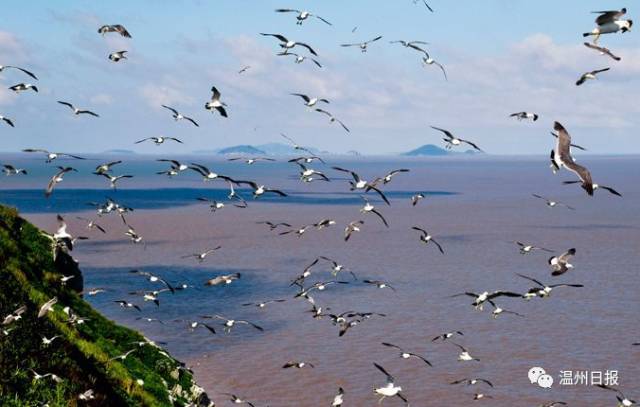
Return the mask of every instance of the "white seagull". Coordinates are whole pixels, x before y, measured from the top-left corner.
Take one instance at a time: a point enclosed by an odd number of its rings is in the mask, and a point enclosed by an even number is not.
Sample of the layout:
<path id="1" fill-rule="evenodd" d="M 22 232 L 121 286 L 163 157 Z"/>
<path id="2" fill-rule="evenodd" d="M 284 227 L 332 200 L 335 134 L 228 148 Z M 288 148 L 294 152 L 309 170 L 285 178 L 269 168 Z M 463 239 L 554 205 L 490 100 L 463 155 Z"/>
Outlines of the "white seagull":
<path id="1" fill-rule="evenodd" d="M 131 38 L 130 34 L 123 25 L 119 24 L 114 24 L 116 25 L 105 25 L 101 26 L 98 30 L 98 33 L 102 34 L 103 36 L 107 33 L 117 33 L 126 38 Z"/>
<path id="2" fill-rule="evenodd" d="M 280 8 L 275 10 L 275 12 L 282 13 L 295 13 L 299 14 L 296 17 L 297 20 L 296 25 L 302 25 L 304 21 L 310 17 L 314 17 L 320 20 L 328 25 L 333 25 L 329 21 L 317 15 L 315 15 L 306 10 L 284 9 Z"/>
<path id="3" fill-rule="evenodd" d="M 380 364 L 374 363 L 375 367 L 386 376 L 386 384 L 381 387 L 374 387 L 374 392 L 382 397 L 378 401 L 379 405 L 386 397 L 392 397 L 396 396 L 403 400 L 406 405 L 409 405 L 408 401 L 402 393 L 402 387 L 396 385 L 394 377 L 389 374 Z"/>
<path id="4" fill-rule="evenodd" d="M 182 120 L 186 120 L 190 122 L 197 127 L 199 127 L 199 126 L 195 120 L 189 117 L 183 115 L 175 109 L 171 107 L 167 106 L 163 104 L 162 107 L 171 111 L 172 113 L 172 117 L 173 117 L 175 121 Z"/>
<path id="5" fill-rule="evenodd" d="M 123 51 L 119 51 L 111 53 L 108 55 L 108 59 L 114 62 L 118 62 L 123 59 L 127 59 L 128 58 L 124 55 L 129 51 L 124 50 Z"/>
<path id="6" fill-rule="evenodd" d="M 483 152 L 477 145 L 467 140 L 461 139 L 456 137 L 449 131 L 438 127 L 430 126 L 432 128 L 445 134 L 445 138 L 442 139 L 446 142 L 446 149 L 450 149 L 454 146 L 458 146 L 462 143 L 466 143 L 478 151 Z"/>
<path id="7" fill-rule="evenodd" d="M 356 46 L 360 48 L 361 52 L 367 52 L 367 48 L 370 43 L 380 40 L 383 36 L 378 36 L 370 40 L 359 43 L 355 43 L 341 44 L 342 47 L 349 47 Z"/>
<path id="8" fill-rule="evenodd" d="M 219 112 L 222 117 L 228 117 L 225 107 L 227 107 L 226 103 L 220 101 L 221 94 L 215 86 L 212 86 L 211 90 L 212 94 L 211 100 L 205 104 L 205 109 L 213 112 L 214 110 Z"/>
<path id="9" fill-rule="evenodd" d="M 287 38 L 280 34 L 260 33 L 260 35 L 265 36 L 272 36 L 280 41 L 280 48 L 284 49 L 283 53 L 288 53 L 288 51 L 296 46 L 300 46 L 306 48 L 313 56 L 319 56 L 314 49 L 305 43 L 288 40 Z"/>
<path id="10" fill-rule="evenodd" d="M 557 276 L 561 275 L 574 268 L 574 266 L 568 262 L 576 253 L 576 248 L 571 248 L 566 252 L 558 256 L 553 256 L 548 259 L 548 263 L 552 271 L 552 276 Z"/>

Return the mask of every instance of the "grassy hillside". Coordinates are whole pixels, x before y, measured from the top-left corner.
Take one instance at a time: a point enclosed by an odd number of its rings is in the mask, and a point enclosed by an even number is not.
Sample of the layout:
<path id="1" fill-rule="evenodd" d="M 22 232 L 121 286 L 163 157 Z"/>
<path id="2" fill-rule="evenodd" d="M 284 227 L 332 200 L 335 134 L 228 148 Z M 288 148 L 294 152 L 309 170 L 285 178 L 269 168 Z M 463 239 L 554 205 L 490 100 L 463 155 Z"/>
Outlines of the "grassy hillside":
<path id="1" fill-rule="evenodd" d="M 188 405 L 205 406 L 209 404 L 208 398 L 194 382 L 189 372 L 179 368 L 180 364 L 160 349 L 148 344 L 141 346 L 134 342 L 146 341 L 140 334 L 111 322 L 98 313 L 72 289 L 71 282 L 80 283 L 81 275 L 76 263 L 67 254 L 61 253 L 54 263 L 50 241 L 37 228 L 18 216 L 15 210 L 0 206 L 0 323 L 22 305 L 26 305 L 27 309 L 18 320 L 0 326 L 0 406 L 37 406 L 47 403 L 51 406 L 97 405 L 120 406 L 157 406 Z M 53 310 L 41 318 L 37 318 L 39 307 L 55 296 L 59 299 Z M 83 324 L 68 323 L 69 316 L 62 310 L 67 306 L 77 315 L 87 319 Z M 77 396 L 89 389 L 93 389 L 95 399 L 81 402 Z M 40 374 L 53 373 L 61 379 L 58 383 L 49 376 L 36 381 L 32 370 Z M 65 286 L 60 283 L 61 275 L 78 275 Z M 111 359 L 132 349 L 137 349 L 124 360 Z M 42 336 L 49 338 L 59 336 L 50 345 L 44 345 Z"/>

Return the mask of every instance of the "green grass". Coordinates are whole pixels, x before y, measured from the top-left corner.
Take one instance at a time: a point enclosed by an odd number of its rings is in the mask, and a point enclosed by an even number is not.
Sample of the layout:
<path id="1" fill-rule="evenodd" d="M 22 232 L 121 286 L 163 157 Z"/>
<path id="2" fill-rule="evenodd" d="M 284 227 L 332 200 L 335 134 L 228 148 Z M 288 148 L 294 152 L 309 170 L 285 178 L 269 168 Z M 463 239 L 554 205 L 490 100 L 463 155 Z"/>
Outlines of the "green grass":
<path id="1" fill-rule="evenodd" d="M 0 406 L 32 406 L 47 403 L 51 406 L 73 406 L 78 403 L 77 396 L 89 388 L 95 391 L 94 405 L 125 406 L 179 406 L 193 403 L 206 406 L 206 395 L 197 400 L 199 391 L 190 373 L 179 368 L 178 362 L 161 354 L 159 349 L 145 345 L 127 357 L 125 361 L 109 361 L 114 357 L 133 348 L 132 342 L 145 340 L 139 333 L 117 325 L 103 317 L 70 288 L 61 286 L 58 279 L 60 275 L 81 274 L 76 264 L 65 254 L 60 255 L 54 264 L 50 242 L 37 228 L 18 216 L 15 210 L 0 206 L 0 311 L 0 321 L 20 306 L 26 304 L 28 309 L 19 321 L 0 327 Z M 72 325 L 66 322 L 68 316 L 61 310 L 67 305 L 77 314 L 88 319 L 83 325 Z M 53 297 L 58 296 L 58 304 L 45 317 L 38 319 L 37 313 L 41 305 Z M 53 373 L 63 379 L 59 384 L 48 378 L 34 381 L 30 368 L 41 374 Z M 48 346 L 42 344 L 41 336 L 51 337 L 55 335 L 61 336 Z M 144 380 L 143 386 L 137 383 L 138 379 Z M 176 388 L 182 389 L 180 393 L 172 392 Z M 6 336 L 1 329 L 10 330 Z"/>

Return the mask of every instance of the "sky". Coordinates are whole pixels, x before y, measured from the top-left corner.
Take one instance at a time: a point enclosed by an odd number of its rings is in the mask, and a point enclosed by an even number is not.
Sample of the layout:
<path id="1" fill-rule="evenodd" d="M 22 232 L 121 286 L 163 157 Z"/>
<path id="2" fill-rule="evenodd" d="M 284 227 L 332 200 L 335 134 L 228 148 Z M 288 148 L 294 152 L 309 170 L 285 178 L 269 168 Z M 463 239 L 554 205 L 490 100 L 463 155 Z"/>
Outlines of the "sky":
<path id="1" fill-rule="evenodd" d="M 388 154 L 408 151 L 424 144 L 443 144 L 439 133 L 429 126 L 443 127 L 495 154 L 547 154 L 554 144 L 549 132 L 557 119 L 571 132 L 574 141 L 595 154 L 639 154 L 636 129 L 640 123 L 640 41 L 636 32 L 603 36 L 601 42 L 623 58 L 619 63 L 585 48 L 581 34 L 594 28 L 592 11 L 629 7 L 628 18 L 640 20 L 633 5 L 610 1 L 430 0 L 434 13 L 412 0 L 348 0 L 301 1 L 241 0 L 31 1 L 5 0 L 0 25 L 0 65 L 18 65 L 38 74 L 40 92 L 15 94 L 6 88 L 31 79 L 14 70 L 0 71 L 0 114 L 14 120 L 16 128 L 0 125 L 0 151 L 16 151 L 26 148 L 43 148 L 58 152 L 98 153 L 114 149 L 132 150 L 139 153 L 187 153 L 242 144 L 260 144 L 284 141 L 278 134 L 285 133 L 301 144 L 337 153 L 354 150 L 364 154 Z M 289 57 L 278 57 L 277 39 L 259 36 L 259 32 L 276 33 L 311 45 L 318 52 L 322 70 L 307 61 L 297 66 Z M 352 130 L 348 134 L 325 116 L 306 108 L 293 92 L 328 98 L 331 104 L 323 106 Z M 422 66 L 419 53 L 388 41 L 401 40 L 426 40 L 429 54 L 446 67 L 448 82 L 436 66 Z M 230 116 L 226 119 L 203 110 L 214 84 L 221 92 Z M 295 14 L 274 13 L 275 8 L 307 9 L 331 22 L 331 27 L 314 18 L 296 26 Z M 130 40 L 111 33 L 103 37 L 96 31 L 102 24 L 123 24 L 133 36 Z M 161 135 L 181 138 L 185 145 L 133 144 L 139 139 Z M 611 66 L 598 80 L 576 88 L 575 81 L 583 72 Z M 56 100 L 63 100 L 99 113 L 101 117 L 76 117 Z M 176 123 L 161 104 L 171 105 L 200 123 L 199 129 L 184 121 Z M 384 39 L 370 45 L 368 53 L 338 45 L 372 39 L 380 34 Z M 538 113 L 541 117 L 536 123 L 520 122 L 507 116 L 522 110 Z M 128 50 L 128 59 L 115 64 L 106 58 L 110 52 Z M 252 68 L 238 75 L 244 65 Z"/>

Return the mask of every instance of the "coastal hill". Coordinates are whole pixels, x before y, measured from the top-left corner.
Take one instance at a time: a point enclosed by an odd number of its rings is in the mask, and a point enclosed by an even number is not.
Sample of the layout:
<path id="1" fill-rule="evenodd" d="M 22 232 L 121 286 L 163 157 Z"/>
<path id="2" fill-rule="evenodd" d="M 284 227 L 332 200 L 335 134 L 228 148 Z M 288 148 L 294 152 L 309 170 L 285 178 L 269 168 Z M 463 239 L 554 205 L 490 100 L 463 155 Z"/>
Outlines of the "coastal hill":
<path id="1" fill-rule="evenodd" d="M 34 226 L 19 216 L 15 210 L 0 205 L 0 277 L 3 286 L 0 297 L 0 406 L 74 406 L 80 404 L 78 396 L 92 389 L 92 395 L 88 405 L 123 406 L 208 406 L 212 404 L 202 389 L 195 384 L 191 373 L 163 350 L 145 339 L 141 334 L 112 322 L 93 309 L 78 293 L 82 288 L 82 274 L 75 260 L 64 251 L 59 251 L 54 261 L 51 241 Z M 40 306 L 55 297 L 57 302 L 51 311 L 38 318 Z M 59 281 L 62 275 L 74 276 L 65 286 Z M 131 350 L 136 349 L 124 359 L 113 359 Z M 43 338 L 57 338 L 47 345 Z M 54 374 L 36 379 L 34 371 L 41 375 Z"/>
<path id="2" fill-rule="evenodd" d="M 470 154 L 476 154 L 477 152 L 473 150 L 468 150 L 463 152 L 447 150 L 432 144 L 427 144 L 413 150 L 406 152 L 400 155 L 409 156 L 445 156 L 449 155 Z"/>

